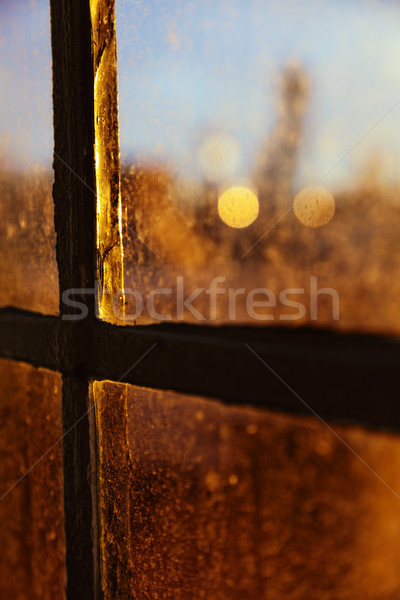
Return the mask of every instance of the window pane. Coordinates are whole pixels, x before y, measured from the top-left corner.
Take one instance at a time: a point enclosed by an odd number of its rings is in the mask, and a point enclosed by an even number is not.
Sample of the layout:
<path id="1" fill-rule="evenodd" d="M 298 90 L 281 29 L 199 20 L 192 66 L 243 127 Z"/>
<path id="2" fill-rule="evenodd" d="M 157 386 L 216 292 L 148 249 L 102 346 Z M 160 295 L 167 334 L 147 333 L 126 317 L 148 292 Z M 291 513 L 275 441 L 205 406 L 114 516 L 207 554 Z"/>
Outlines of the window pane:
<path id="1" fill-rule="evenodd" d="M 4 600 L 59 600 L 63 599 L 66 580 L 64 561 L 65 547 L 64 540 L 62 466 L 62 445 L 52 446 L 61 436 L 61 376 L 57 373 L 34 368 L 24 364 L 0 360 L 0 546 L 2 550 L 0 565 L 0 597 Z"/>
<path id="2" fill-rule="evenodd" d="M 369 0 L 292 2 L 254 0 L 177 2 L 173 1 L 127 2 L 117 0 L 118 59 L 123 216 L 125 220 L 124 261 L 127 322 L 148 323 L 163 320 L 207 321 L 297 325 L 313 324 L 345 330 L 400 332 L 398 313 L 400 252 L 400 180 L 397 166 L 400 156 L 400 77 L 395 57 L 400 54 L 400 9 L 395 3 Z M 189 306 L 182 303 L 193 293 Z"/>
<path id="3" fill-rule="evenodd" d="M 11 306 L 52 314 L 58 313 L 58 279 L 55 252 L 55 235 L 53 217 L 52 184 L 53 180 L 52 169 L 53 137 L 52 131 L 50 26 L 49 3 L 45 0 L 20 0 L 16 2 L 0 2 L 0 229 L 0 306 Z"/>
<path id="4" fill-rule="evenodd" d="M 333 426 L 334 433 L 315 418 L 292 416 L 242 407 L 228 407 L 215 400 L 106 382 L 93 384 L 99 449 L 99 490 L 103 586 L 106 599 L 134 597 L 138 599 L 159 598 L 175 600 L 207 598 L 222 600 L 259 600 L 386 599 L 398 597 L 400 590 L 398 560 L 400 538 L 400 439 L 392 434 L 375 432 L 354 426 Z"/>

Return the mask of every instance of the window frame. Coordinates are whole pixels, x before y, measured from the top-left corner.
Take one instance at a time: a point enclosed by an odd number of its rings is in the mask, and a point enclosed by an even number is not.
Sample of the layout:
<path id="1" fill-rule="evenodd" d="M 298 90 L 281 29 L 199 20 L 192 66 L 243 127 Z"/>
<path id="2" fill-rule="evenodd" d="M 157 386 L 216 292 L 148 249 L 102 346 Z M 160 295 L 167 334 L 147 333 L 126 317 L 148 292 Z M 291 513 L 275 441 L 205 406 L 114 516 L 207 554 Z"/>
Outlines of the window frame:
<path id="1" fill-rule="evenodd" d="M 88 475 L 94 468 L 95 433 L 88 408 L 91 380 L 107 379 L 136 385 L 219 398 L 229 404 L 240 404 L 310 415 L 310 411 L 330 420 L 361 423 L 376 427 L 400 429 L 397 386 L 400 345 L 396 339 L 367 335 L 345 334 L 307 328 L 289 329 L 282 327 L 219 327 L 178 324 L 126 327 L 109 324 L 96 319 L 95 295 L 85 295 L 78 299 L 88 307 L 88 317 L 81 321 L 63 320 L 75 310 L 61 302 L 63 291 L 69 289 L 95 289 L 97 276 L 95 171 L 94 160 L 94 77 L 90 0 L 51 0 L 54 133 L 54 200 L 60 299 L 60 315 L 52 317 L 11 308 L 0 309 L 0 356 L 9 359 L 61 372 L 63 380 L 62 397 L 65 522 L 66 534 L 67 598 L 101 598 L 98 558 L 96 484 Z M 114 0 L 103 0 L 107 10 L 114 10 Z"/>

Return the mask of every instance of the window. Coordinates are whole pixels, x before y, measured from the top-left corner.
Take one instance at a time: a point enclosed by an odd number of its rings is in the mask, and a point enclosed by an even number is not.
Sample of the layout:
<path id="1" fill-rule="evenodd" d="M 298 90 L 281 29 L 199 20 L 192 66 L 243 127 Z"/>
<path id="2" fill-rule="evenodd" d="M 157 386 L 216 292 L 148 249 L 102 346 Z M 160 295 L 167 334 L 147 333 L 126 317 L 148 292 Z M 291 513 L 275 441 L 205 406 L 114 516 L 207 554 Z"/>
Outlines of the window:
<path id="1" fill-rule="evenodd" d="M 54 216 L 59 284 L 59 311 L 27 301 L 22 305 L 8 297 L 0 310 L 0 356 L 12 362 L 15 371 L 39 367 L 54 372 L 43 377 L 62 387 L 62 437 L 54 432 L 54 442 L 62 443 L 67 598 L 202 598 L 342 598 L 396 598 L 400 588 L 397 559 L 400 541 L 399 480 L 400 441 L 394 431 L 400 424 L 397 408 L 399 348 L 397 338 L 308 328 L 193 325 L 187 322 L 124 326 L 115 317 L 114 294 L 122 288 L 123 214 L 120 196 L 114 5 L 113 0 L 51 0 L 54 133 Z M 129 307 L 123 294 L 116 298 L 119 315 Z M 28 392 L 21 379 L 23 399 Z"/>
<path id="2" fill-rule="evenodd" d="M 399 11 L 391 3 L 354 0 L 346 4 L 324 0 L 288 3 L 258 1 L 180 2 L 168 1 L 128 2 L 116 1 L 117 18 L 122 217 L 124 256 L 123 264 L 126 310 L 118 320 L 124 324 L 170 321 L 198 323 L 302 326 L 315 325 L 336 330 L 394 334 L 398 327 L 396 279 L 400 217 L 398 199 L 400 184 L 396 165 L 399 157 L 398 105 L 400 81 L 392 56 L 400 51 L 398 35 Z M 192 296 L 192 301 L 181 306 L 180 299 Z"/>
<path id="3" fill-rule="evenodd" d="M 12 305 L 19 308 L 57 315 L 59 306 L 55 244 L 54 211 L 51 191 L 53 182 L 52 165 L 53 146 L 51 92 L 51 46 L 49 20 L 49 7 L 44 1 L 32 2 L 3 3 L 0 9 L 1 14 L 0 35 L 2 49 L 0 63 L 0 123 L 1 139 L 0 162 L 1 171 L 0 188 L 0 261 L 8 267 L 2 269 L 0 275 L 0 306 Z"/>
<path id="4" fill-rule="evenodd" d="M 29 365 L 0 359 L 1 469 L 1 500 L 0 504 L 1 542 L 4 552 L 0 570 L 0 589 L 2 598 L 42 598 L 49 599 L 62 597 L 66 581 L 63 506 L 62 446 L 53 442 L 62 435 L 61 414 L 61 374 L 47 370 L 36 369 Z"/>

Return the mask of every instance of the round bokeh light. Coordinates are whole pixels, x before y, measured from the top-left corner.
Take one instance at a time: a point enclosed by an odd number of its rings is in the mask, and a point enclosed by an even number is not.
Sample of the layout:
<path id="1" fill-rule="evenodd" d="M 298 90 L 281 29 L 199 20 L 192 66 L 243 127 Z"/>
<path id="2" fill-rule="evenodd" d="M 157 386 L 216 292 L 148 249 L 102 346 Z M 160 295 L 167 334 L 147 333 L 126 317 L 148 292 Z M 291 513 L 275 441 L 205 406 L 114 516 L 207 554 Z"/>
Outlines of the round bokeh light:
<path id="1" fill-rule="evenodd" d="M 306 187 L 295 196 L 293 209 L 295 215 L 301 224 L 309 227 L 316 228 L 326 225 L 332 218 L 335 212 L 335 201 L 333 195 L 326 189 L 320 186 Z"/>
<path id="2" fill-rule="evenodd" d="M 258 215 L 259 211 L 259 202 L 257 196 L 254 191 L 247 187 L 238 185 L 230 187 L 220 194 L 218 202 L 218 212 L 220 217 L 224 223 L 233 228 L 245 228 L 254 222 Z"/>

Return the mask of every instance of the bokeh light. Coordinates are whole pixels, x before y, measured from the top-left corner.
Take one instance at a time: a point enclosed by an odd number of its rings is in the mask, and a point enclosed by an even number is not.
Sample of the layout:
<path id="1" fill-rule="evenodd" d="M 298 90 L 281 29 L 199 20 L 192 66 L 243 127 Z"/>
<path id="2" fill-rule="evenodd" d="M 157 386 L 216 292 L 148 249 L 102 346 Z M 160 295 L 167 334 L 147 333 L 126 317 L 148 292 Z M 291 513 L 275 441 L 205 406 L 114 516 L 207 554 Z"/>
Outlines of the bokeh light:
<path id="1" fill-rule="evenodd" d="M 218 202 L 218 212 L 220 217 L 224 223 L 233 228 L 243 228 L 248 226 L 255 221 L 259 212 L 259 203 L 256 193 L 249 188 L 240 185 L 230 187 L 220 194 Z"/>
<path id="2" fill-rule="evenodd" d="M 235 138 L 226 133 L 214 133 L 207 136 L 202 142 L 198 150 L 197 158 L 199 167 L 205 179 L 211 182 L 218 183 L 233 175 L 240 161 L 240 154 L 238 142 Z"/>
<path id="3" fill-rule="evenodd" d="M 294 200 L 294 214 L 301 224 L 310 227 L 317 228 L 325 225 L 333 218 L 335 211 L 335 201 L 333 195 L 326 189 L 320 186 L 314 186 L 305 188 L 298 193 Z"/>

